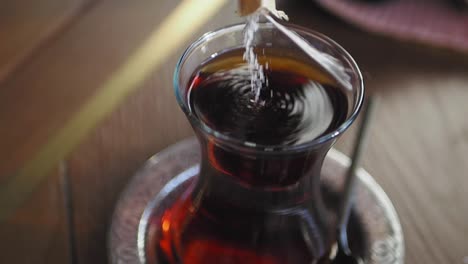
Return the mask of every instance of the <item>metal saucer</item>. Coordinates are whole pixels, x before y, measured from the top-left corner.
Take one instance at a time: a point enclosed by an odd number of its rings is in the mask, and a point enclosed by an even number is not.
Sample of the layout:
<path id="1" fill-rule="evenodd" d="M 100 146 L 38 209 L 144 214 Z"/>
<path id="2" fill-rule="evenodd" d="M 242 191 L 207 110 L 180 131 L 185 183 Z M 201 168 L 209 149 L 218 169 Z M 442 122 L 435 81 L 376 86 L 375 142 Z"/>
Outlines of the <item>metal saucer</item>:
<path id="1" fill-rule="evenodd" d="M 197 176 L 200 156 L 198 142 L 192 138 L 180 142 L 171 146 L 149 159 L 142 169 L 138 171 L 119 199 L 114 214 L 108 238 L 108 253 L 112 264 L 149 264 L 156 263 L 155 257 L 149 249 L 153 248 L 152 234 L 156 232 L 158 227 L 152 225 L 151 217 L 156 214 L 160 204 L 173 200 L 171 194 L 177 188 L 182 188 Z M 365 170 L 360 169 L 357 176 L 359 180 L 352 217 L 349 224 L 349 236 L 355 251 L 359 253 L 366 264 L 404 264 L 404 246 L 402 229 L 393 205 L 383 190 Z M 322 189 L 329 208 L 333 210 L 340 198 L 340 194 L 344 181 L 344 176 L 349 163 L 349 158 L 333 148 L 328 154 L 322 169 Z"/>

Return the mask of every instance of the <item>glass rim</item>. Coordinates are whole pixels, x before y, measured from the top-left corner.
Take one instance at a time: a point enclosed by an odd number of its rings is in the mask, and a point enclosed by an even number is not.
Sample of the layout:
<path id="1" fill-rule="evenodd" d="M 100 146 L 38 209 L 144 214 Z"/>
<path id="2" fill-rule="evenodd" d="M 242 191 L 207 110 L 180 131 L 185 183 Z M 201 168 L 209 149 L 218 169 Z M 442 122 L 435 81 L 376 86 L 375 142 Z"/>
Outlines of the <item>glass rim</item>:
<path id="1" fill-rule="evenodd" d="M 315 31 L 298 25 L 288 24 L 288 27 L 301 34 L 312 36 L 321 42 L 328 44 L 337 49 L 338 53 L 344 57 L 349 64 L 350 68 L 357 79 L 358 92 L 357 97 L 354 102 L 351 114 L 334 130 L 306 142 L 295 145 L 262 145 L 246 141 L 221 133 L 210 127 L 197 117 L 194 114 L 188 107 L 188 102 L 184 99 L 179 86 L 179 81 L 180 71 L 185 61 L 195 49 L 205 42 L 217 36 L 244 30 L 245 23 L 240 23 L 226 26 L 206 33 L 188 46 L 178 61 L 174 72 L 173 83 L 177 102 L 191 123 L 207 134 L 227 145 L 234 148 L 241 149 L 248 152 L 262 153 L 269 154 L 279 152 L 284 153 L 297 152 L 316 147 L 336 138 L 347 130 L 357 117 L 362 107 L 364 100 L 364 84 L 363 77 L 358 65 L 350 54 L 340 45 L 330 38 L 321 33 Z M 267 23 L 260 23 L 259 29 L 274 28 L 273 24 Z"/>

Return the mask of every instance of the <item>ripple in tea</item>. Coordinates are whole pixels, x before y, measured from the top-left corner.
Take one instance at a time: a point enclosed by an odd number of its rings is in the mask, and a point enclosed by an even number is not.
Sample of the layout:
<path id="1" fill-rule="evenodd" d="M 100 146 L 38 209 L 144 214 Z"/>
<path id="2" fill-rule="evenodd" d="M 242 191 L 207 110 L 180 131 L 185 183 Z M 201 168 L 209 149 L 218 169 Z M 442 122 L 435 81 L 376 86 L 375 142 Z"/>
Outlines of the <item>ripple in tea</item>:
<path id="1" fill-rule="evenodd" d="M 265 55 L 260 49 L 255 52 L 259 55 L 259 61 L 263 66 L 263 75 L 259 96 L 252 90 L 251 74 L 246 63 L 242 59 L 241 50 L 233 50 L 218 56 L 201 67 L 199 71 L 193 77 L 188 93 L 191 110 L 196 116 L 211 128 L 227 136 L 247 142 L 251 146 L 261 146 L 296 145 L 310 141 L 326 133 L 334 130 L 345 120 L 348 107 L 345 94 L 328 76 L 313 66 L 287 57 L 279 57 L 272 54 Z"/>

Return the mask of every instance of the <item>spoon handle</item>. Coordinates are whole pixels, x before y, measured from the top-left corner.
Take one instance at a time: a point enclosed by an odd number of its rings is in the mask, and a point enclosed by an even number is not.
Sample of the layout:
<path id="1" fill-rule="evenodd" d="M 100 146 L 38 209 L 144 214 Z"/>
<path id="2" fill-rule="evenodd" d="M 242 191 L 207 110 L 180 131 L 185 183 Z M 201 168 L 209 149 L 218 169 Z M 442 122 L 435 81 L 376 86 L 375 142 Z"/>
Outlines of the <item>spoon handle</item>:
<path id="1" fill-rule="evenodd" d="M 373 96 L 369 96 L 367 102 L 360 125 L 357 137 L 354 144 L 351 163 L 347 171 L 346 179 L 344 189 L 341 205 L 339 211 L 338 219 L 339 239 L 344 250 L 349 252 L 346 230 L 350 215 L 352 206 L 353 206 L 354 195 L 357 179 L 356 173 L 357 167 L 360 162 L 365 143 L 367 136 L 370 119 L 375 103 L 375 99 Z"/>

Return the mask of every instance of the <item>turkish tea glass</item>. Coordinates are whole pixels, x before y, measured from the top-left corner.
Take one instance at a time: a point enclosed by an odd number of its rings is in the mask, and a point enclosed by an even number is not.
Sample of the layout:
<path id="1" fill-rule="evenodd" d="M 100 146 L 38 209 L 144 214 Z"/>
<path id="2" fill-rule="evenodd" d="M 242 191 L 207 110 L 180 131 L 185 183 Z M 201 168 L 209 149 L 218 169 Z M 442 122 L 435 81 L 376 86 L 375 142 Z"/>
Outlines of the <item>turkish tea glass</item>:
<path id="1" fill-rule="evenodd" d="M 320 186 L 321 167 L 327 153 L 337 139 L 355 120 L 363 103 L 364 91 L 362 76 L 354 60 L 343 48 L 327 37 L 311 30 L 295 26 L 287 26 L 320 51 L 338 60 L 343 65 L 353 88 L 343 90 L 348 105 L 340 110 L 345 117 L 334 129 L 320 136 L 295 145 L 281 145 L 269 146 L 257 145 L 219 131 L 199 118 L 191 109 L 188 94 L 193 75 L 199 67 L 225 51 L 244 48 L 244 25 L 233 25 L 206 34 L 196 41 L 185 51 L 176 68 L 174 79 L 175 94 L 178 102 L 193 128 L 201 147 L 200 173 L 197 179 L 164 214 L 161 220 L 161 232 L 156 252 L 159 263 L 327 263 L 332 244 L 336 241 L 336 218 L 325 205 Z M 304 52 L 271 24 L 261 23 L 255 36 L 254 45 L 266 49 L 273 48 L 282 55 L 316 65 Z"/>

